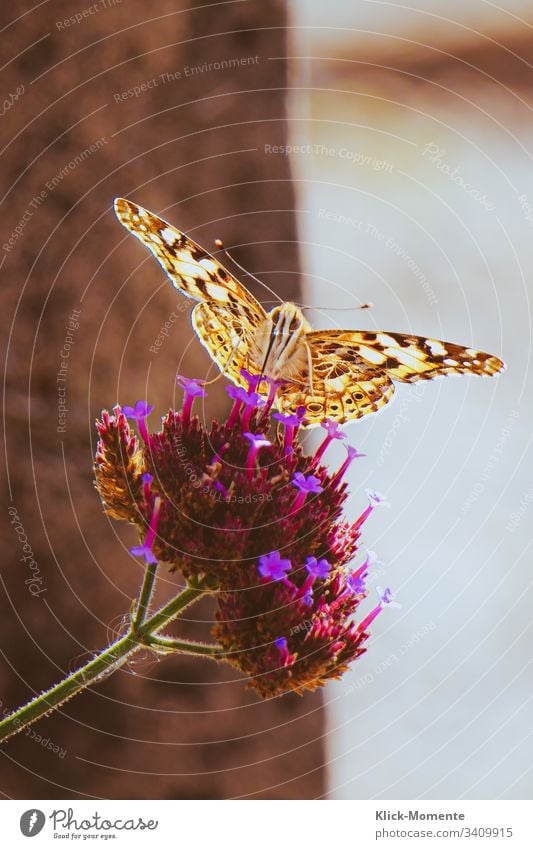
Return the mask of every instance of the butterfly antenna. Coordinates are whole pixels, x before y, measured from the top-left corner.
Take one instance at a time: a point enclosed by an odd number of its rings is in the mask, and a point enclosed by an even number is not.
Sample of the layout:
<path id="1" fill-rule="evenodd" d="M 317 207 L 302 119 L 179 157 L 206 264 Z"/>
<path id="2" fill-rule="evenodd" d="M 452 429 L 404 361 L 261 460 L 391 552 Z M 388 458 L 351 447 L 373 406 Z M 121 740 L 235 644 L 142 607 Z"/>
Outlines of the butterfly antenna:
<path id="1" fill-rule="evenodd" d="M 216 238 L 215 242 L 215 246 L 218 250 L 222 250 L 226 257 L 228 257 L 233 264 L 243 273 L 250 277 L 262 287 L 268 291 L 275 299 L 281 303 L 283 303 L 283 301 L 278 294 L 265 283 L 243 267 L 229 252 L 224 246 L 222 240 Z"/>
<path id="2" fill-rule="evenodd" d="M 344 312 L 354 310 L 372 309 L 375 305 L 371 302 L 366 302 L 356 307 L 352 307 L 334 308 L 329 307 L 310 306 L 306 305 L 301 307 L 302 310 L 323 310 L 328 312 L 335 311 L 342 311 Z"/>

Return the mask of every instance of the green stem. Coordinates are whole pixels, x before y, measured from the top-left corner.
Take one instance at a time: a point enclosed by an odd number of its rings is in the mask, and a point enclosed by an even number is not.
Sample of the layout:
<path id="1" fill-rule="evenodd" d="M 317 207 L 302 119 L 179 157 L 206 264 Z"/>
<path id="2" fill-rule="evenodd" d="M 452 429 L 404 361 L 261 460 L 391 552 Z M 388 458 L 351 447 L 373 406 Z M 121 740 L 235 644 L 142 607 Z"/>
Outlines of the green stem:
<path id="1" fill-rule="evenodd" d="M 134 614 L 132 618 L 132 629 L 137 632 L 144 621 L 148 612 L 149 605 L 154 587 L 158 563 L 153 564 L 149 564 L 145 571 L 144 577 Z"/>
<path id="2" fill-rule="evenodd" d="M 139 622 L 138 617 L 139 610 L 143 610 L 145 615 L 154 580 L 148 576 L 147 570 L 139 598 L 136 617 L 128 633 L 109 646 L 84 666 L 64 679 L 60 683 L 39 695 L 0 722 L 0 742 L 14 735 L 42 717 L 51 710 L 60 706 L 90 685 L 100 680 L 117 669 L 136 652 L 150 644 L 150 638 L 174 619 L 206 591 L 199 586 L 188 586 L 147 620 Z M 142 608 L 141 599 L 146 603 Z M 151 581 L 151 586 L 146 585 Z"/>
<path id="3" fill-rule="evenodd" d="M 162 637 L 149 637 L 145 639 L 149 646 L 158 647 L 165 650 L 204 656 L 210 658 L 216 658 L 221 656 L 222 652 L 221 648 L 217 645 L 209 644 L 193 641 Z"/>

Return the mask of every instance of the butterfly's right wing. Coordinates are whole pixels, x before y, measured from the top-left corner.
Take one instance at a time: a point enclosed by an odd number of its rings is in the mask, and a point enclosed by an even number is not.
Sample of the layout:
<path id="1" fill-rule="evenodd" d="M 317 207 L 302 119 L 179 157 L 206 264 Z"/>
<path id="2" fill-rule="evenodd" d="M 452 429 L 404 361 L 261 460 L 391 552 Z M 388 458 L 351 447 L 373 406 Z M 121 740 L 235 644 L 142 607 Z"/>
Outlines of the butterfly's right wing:
<path id="1" fill-rule="evenodd" d="M 192 323 L 200 340 L 212 358 L 219 367 L 222 373 L 238 385 L 248 389 L 248 383 L 241 374 L 241 370 L 246 369 L 252 376 L 260 373 L 249 354 L 255 348 L 255 332 L 258 326 L 226 306 L 206 302 L 197 304 L 192 313 Z"/>
<path id="2" fill-rule="evenodd" d="M 240 373 L 241 368 L 247 368 L 253 373 L 257 372 L 249 364 L 249 353 L 252 349 L 256 331 L 266 319 L 266 312 L 249 291 L 241 284 L 211 255 L 186 235 L 149 211 L 125 199 L 117 198 L 115 202 L 115 211 L 120 222 L 148 248 L 166 272 L 175 288 L 183 294 L 199 302 L 193 311 L 192 323 L 202 343 L 223 373 L 239 385 L 247 386 Z"/>
<path id="3" fill-rule="evenodd" d="M 265 319 L 266 314 L 262 307 L 249 291 L 243 286 L 211 255 L 186 235 L 153 213 L 123 198 L 116 198 L 114 204 L 116 215 L 125 228 L 140 240 L 152 253 L 170 278 L 174 287 L 183 294 L 195 300 L 225 306 L 234 314 L 241 316 L 251 324 L 255 326 Z"/>

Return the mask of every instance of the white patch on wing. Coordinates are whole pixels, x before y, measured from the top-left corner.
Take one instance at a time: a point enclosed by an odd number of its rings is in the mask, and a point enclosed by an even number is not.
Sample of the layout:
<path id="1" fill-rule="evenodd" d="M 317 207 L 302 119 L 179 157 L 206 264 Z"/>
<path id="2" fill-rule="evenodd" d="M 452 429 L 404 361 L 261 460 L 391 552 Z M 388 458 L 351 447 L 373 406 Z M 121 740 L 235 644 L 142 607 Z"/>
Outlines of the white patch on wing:
<path id="1" fill-rule="evenodd" d="M 376 349 L 360 345 L 358 348 L 358 353 L 366 360 L 372 363 L 377 364 L 382 364 L 386 358 L 382 352 Z"/>
<path id="2" fill-rule="evenodd" d="M 221 302 L 227 302 L 228 298 L 227 288 L 219 286 L 211 282 L 206 286 L 207 293 L 215 300 Z"/>
<path id="3" fill-rule="evenodd" d="M 427 344 L 433 356 L 445 356 L 448 352 L 442 343 L 438 340 L 431 339 L 427 339 Z"/>
<path id="4" fill-rule="evenodd" d="M 177 239 L 177 235 L 175 231 L 168 227 L 167 227 L 160 231 L 161 238 L 164 240 L 167 245 L 171 246 L 175 243 Z"/>
<path id="5" fill-rule="evenodd" d="M 199 264 L 203 266 L 210 274 L 215 275 L 217 274 L 219 266 L 213 260 L 206 258 L 199 260 Z"/>

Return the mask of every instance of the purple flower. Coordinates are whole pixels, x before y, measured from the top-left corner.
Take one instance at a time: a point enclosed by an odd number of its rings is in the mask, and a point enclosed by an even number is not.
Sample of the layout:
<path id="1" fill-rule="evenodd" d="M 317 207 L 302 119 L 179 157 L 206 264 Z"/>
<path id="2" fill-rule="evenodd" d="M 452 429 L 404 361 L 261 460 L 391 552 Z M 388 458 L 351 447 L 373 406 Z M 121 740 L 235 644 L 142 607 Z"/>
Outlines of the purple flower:
<path id="1" fill-rule="evenodd" d="M 357 572 L 350 574 L 350 566 L 360 549 L 361 528 L 342 519 L 342 507 L 348 495 L 345 486 L 333 486 L 335 478 L 325 467 L 313 470 L 313 461 L 293 437 L 305 414 L 304 408 L 272 420 L 257 387 L 265 397 L 269 383 L 264 376 L 254 389 L 230 388 L 235 404 L 229 420 L 206 428 L 196 416 L 184 421 L 183 411 L 170 410 L 146 445 L 132 433 L 125 415 L 118 408 L 112 416 L 104 410 L 98 426 L 99 439 L 95 464 L 97 484 L 107 514 L 136 525 L 143 543 L 132 550 L 155 568 L 156 559 L 194 584 L 199 580 L 216 593 L 216 620 L 211 631 L 228 661 L 238 669 L 261 696 L 270 697 L 289 691 L 314 690 L 331 678 L 337 678 L 363 653 L 370 622 L 385 605 L 392 606 L 390 591 L 381 593 L 378 607 L 364 620 L 358 613 L 367 593 L 364 580 L 373 557 L 369 554 Z M 198 381 L 182 382 L 190 397 L 202 397 L 204 390 Z M 340 438 L 339 427 L 334 423 L 325 423 L 325 437 Z M 130 410 L 143 421 L 149 406 L 144 402 Z M 383 499 L 371 492 L 367 510 L 372 511 Z M 350 448 L 349 459 L 357 452 Z"/>
<path id="2" fill-rule="evenodd" d="M 292 452 L 295 436 L 299 428 L 304 421 L 305 408 L 298 408 L 297 412 L 293 414 L 273 413 L 272 417 L 281 422 L 285 428 L 284 453 L 287 455 Z"/>
<path id="3" fill-rule="evenodd" d="M 190 379 L 178 374 L 176 377 L 176 383 L 187 395 L 191 395 L 193 397 L 206 397 L 207 394 L 202 384 L 205 382 L 195 379 Z"/>
<path id="4" fill-rule="evenodd" d="M 318 560 L 314 557 L 311 556 L 306 558 L 306 568 L 310 576 L 316 578 L 325 579 L 328 575 L 331 569 L 331 566 L 326 559 L 322 559 Z"/>
<path id="5" fill-rule="evenodd" d="M 259 394 L 254 391 L 250 392 L 242 387 L 232 385 L 226 387 L 226 391 L 230 398 L 246 406 L 256 407 L 264 403 L 264 401 Z"/>
<path id="6" fill-rule="evenodd" d="M 354 573 L 349 575 L 347 579 L 347 584 L 351 592 L 356 595 L 364 595 L 366 592 L 366 585 L 365 580 L 361 574 Z"/>
<path id="7" fill-rule="evenodd" d="M 302 421 L 302 418 L 295 414 L 286 414 L 277 412 L 272 414 L 272 418 L 273 418 L 281 422 L 286 427 L 299 427 Z"/>
<path id="8" fill-rule="evenodd" d="M 372 622 L 385 606 L 400 608 L 402 606 L 394 601 L 394 596 L 389 587 L 383 590 L 376 586 L 376 592 L 378 593 L 379 603 L 367 616 L 360 624 L 357 629 L 360 634 L 364 633 Z"/>
<path id="9" fill-rule="evenodd" d="M 366 489 L 365 492 L 369 500 L 370 504 L 373 508 L 377 506 L 390 506 L 389 501 L 388 503 L 385 496 L 375 491 L 376 490 Z"/>
<path id="10" fill-rule="evenodd" d="M 150 503 L 151 493 L 151 484 L 153 480 L 153 476 L 148 473 L 144 473 L 141 477 L 143 484 L 143 492 L 145 501 L 147 504 Z"/>
<path id="11" fill-rule="evenodd" d="M 184 397 L 181 414 L 184 425 L 188 425 L 190 421 L 190 416 L 193 402 L 195 397 L 206 397 L 207 394 L 202 385 L 203 382 L 196 379 L 190 379 L 180 375 L 176 375 L 176 383 L 184 392 Z"/>
<path id="12" fill-rule="evenodd" d="M 305 476 L 302 472 L 296 472 L 292 479 L 291 483 L 302 492 L 306 493 L 313 493 L 317 494 L 323 491 L 323 488 L 320 483 L 320 479 L 313 475 L 309 475 Z"/>
<path id="13" fill-rule="evenodd" d="M 237 419 L 241 406 L 244 405 L 244 411 L 241 418 L 241 425 L 243 430 L 248 428 L 252 414 L 255 410 L 265 406 L 265 400 L 259 394 L 254 391 L 251 392 L 237 386 L 230 386 L 225 388 L 229 396 L 235 401 L 233 409 L 228 420 L 228 425 L 233 426 Z"/>
<path id="14" fill-rule="evenodd" d="M 152 550 L 152 545 L 155 539 L 161 505 L 161 497 L 156 497 L 154 501 L 154 505 L 151 517 L 148 531 L 143 544 L 130 548 L 130 553 L 135 556 L 143 556 L 146 564 L 156 564 L 158 561 Z"/>
<path id="15" fill-rule="evenodd" d="M 296 487 L 299 491 L 293 506 L 293 512 L 301 507 L 305 501 L 307 495 L 311 493 L 318 494 L 323 491 L 319 478 L 313 475 L 305 475 L 301 472 L 296 472 L 291 480 L 291 484 Z"/>
<path id="16" fill-rule="evenodd" d="M 253 479 L 255 468 L 255 462 L 257 454 L 262 447 L 271 447 L 271 442 L 265 438 L 264 434 L 259 434 L 255 435 L 249 432 L 244 432 L 243 436 L 251 442 L 250 449 L 248 454 L 246 467 L 249 479 Z"/>
<path id="17" fill-rule="evenodd" d="M 331 566 L 327 560 L 323 558 L 319 560 L 311 555 L 306 558 L 306 563 L 305 567 L 308 573 L 307 577 L 298 594 L 302 599 L 304 603 L 308 606 L 313 604 L 313 585 L 316 579 L 323 579 L 327 578 L 331 570 Z"/>
<path id="18" fill-rule="evenodd" d="M 254 392 L 261 381 L 263 377 L 259 374 L 253 375 L 244 368 L 240 370 L 241 376 L 247 381 L 248 385 L 248 392 Z"/>
<path id="19" fill-rule="evenodd" d="M 290 559 L 281 559 L 279 551 L 273 551 L 267 555 L 263 555 L 259 557 L 258 566 L 258 570 L 262 577 L 276 581 L 283 580 L 292 567 Z"/>
<path id="20" fill-rule="evenodd" d="M 290 665 L 293 661 L 293 659 L 289 653 L 288 648 L 288 642 L 286 638 L 280 637 L 275 640 L 274 643 L 279 652 L 281 665 L 284 666 Z"/>
<path id="21" fill-rule="evenodd" d="M 312 468 L 318 464 L 330 443 L 334 440 L 341 440 L 346 438 L 346 436 L 340 429 L 339 423 L 333 420 L 327 419 L 320 424 L 327 431 L 327 435 L 316 452 L 311 465 Z"/>
<path id="22" fill-rule="evenodd" d="M 138 400 L 134 407 L 128 406 L 122 406 L 122 413 L 129 418 L 136 420 L 139 428 L 139 431 L 145 443 L 148 444 L 150 439 L 145 420 L 154 408 L 154 405 L 149 405 L 146 401 Z"/>
<path id="23" fill-rule="evenodd" d="M 394 600 L 395 596 L 389 588 L 384 589 L 383 591 L 380 587 L 376 587 L 376 591 L 378 594 L 379 600 L 381 605 L 398 608 L 402 608 L 400 604 Z"/>
<path id="24" fill-rule="evenodd" d="M 347 454 L 347 458 L 341 466 L 338 471 L 334 477 L 334 485 L 338 484 L 342 479 L 354 459 L 366 456 L 365 454 L 359 452 L 355 447 L 350 445 L 346 445 Z"/>
<path id="25" fill-rule="evenodd" d="M 278 389 L 282 386 L 282 382 L 276 381 L 269 377 L 264 377 L 267 383 L 269 388 L 268 396 L 266 402 L 265 409 L 263 412 L 265 417 L 269 413 L 275 400 Z"/>
<path id="26" fill-rule="evenodd" d="M 154 410 L 154 405 L 149 405 L 146 401 L 138 400 L 133 407 L 126 405 L 122 406 L 122 412 L 128 417 L 138 421 L 147 417 Z"/>
<path id="27" fill-rule="evenodd" d="M 359 529 L 369 516 L 375 507 L 380 506 L 390 506 L 389 502 L 387 502 L 385 496 L 371 489 L 366 489 L 365 492 L 369 500 L 369 505 L 358 518 L 352 527 L 354 531 L 360 530 Z"/>

